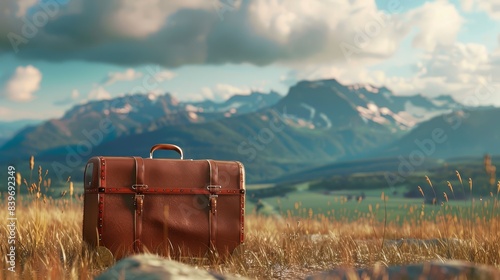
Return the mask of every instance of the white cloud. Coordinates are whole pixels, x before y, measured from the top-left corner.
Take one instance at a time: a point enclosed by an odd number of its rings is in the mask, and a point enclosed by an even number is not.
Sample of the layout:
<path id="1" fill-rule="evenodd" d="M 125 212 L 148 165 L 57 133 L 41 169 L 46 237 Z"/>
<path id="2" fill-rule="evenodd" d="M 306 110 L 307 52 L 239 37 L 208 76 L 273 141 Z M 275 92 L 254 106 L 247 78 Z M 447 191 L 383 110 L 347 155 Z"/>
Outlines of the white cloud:
<path id="1" fill-rule="evenodd" d="M 116 8 L 112 10 L 106 20 L 109 24 L 110 31 L 126 37 L 141 39 L 158 32 L 164 27 L 169 16 L 177 12 L 182 9 L 195 8 L 209 9 L 210 5 L 209 1 L 197 0 L 170 1 L 156 0 L 144 0 L 140 1 L 132 0 L 122 0 L 117 2 Z"/>
<path id="2" fill-rule="evenodd" d="M 5 82 L 3 93 L 2 95 L 6 98 L 13 101 L 22 102 L 27 102 L 33 100 L 35 92 L 40 88 L 40 84 L 42 80 L 42 73 L 38 69 L 31 65 L 25 67 L 19 66 L 11 75 L 4 78 Z"/>
<path id="3" fill-rule="evenodd" d="M 105 90 L 102 86 L 94 86 L 94 88 L 89 92 L 88 97 L 89 100 L 99 100 L 110 99 L 112 98 L 110 93 Z"/>
<path id="4" fill-rule="evenodd" d="M 26 15 L 28 9 L 33 6 L 37 3 L 37 0 L 17 0 L 18 8 L 16 15 L 18 18 L 22 17 Z"/>
<path id="5" fill-rule="evenodd" d="M 161 82 L 173 79 L 176 75 L 176 73 L 166 70 L 158 72 L 153 75 L 153 80 L 154 78 L 157 82 Z"/>
<path id="6" fill-rule="evenodd" d="M 435 96 L 445 94 L 451 94 L 458 102 L 467 103 L 472 99 L 477 101 L 480 105 L 490 104 L 500 105 L 500 99 L 497 93 L 500 89 L 500 54 L 500 50 L 488 52 L 487 48 L 483 45 L 472 43 L 455 43 L 453 46 L 437 48 L 431 52 L 426 52 L 415 65 L 415 74 L 411 77 L 387 77 L 383 83 L 399 94 L 411 94 L 420 93 L 430 96 Z"/>
<path id="7" fill-rule="evenodd" d="M 224 101 L 230 98 L 231 96 L 236 95 L 247 95 L 251 93 L 253 91 L 249 88 L 242 88 L 227 84 L 218 84 L 212 89 L 214 94 L 213 100 L 218 101 Z"/>
<path id="8" fill-rule="evenodd" d="M 408 32 L 400 22 L 401 20 L 396 14 L 399 10 L 395 9 L 392 14 L 379 11 L 374 1 L 350 1 L 346 0 L 332 1 L 316 1 L 256 0 L 249 5 L 249 20 L 257 34 L 278 45 L 283 51 L 283 60 L 317 62 L 338 61 L 343 62 L 347 59 L 364 59 L 368 58 L 378 59 L 392 55 L 397 48 L 398 43 Z"/>
<path id="9" fill-rule="evenodd" d="M 463 19 L 455 6 L 447 1 L 435 1 L 433 2 L 427 2 L 422 6 L 411 11 L 406 15 L 409 19 L 409 25 L 417 27 L 420 30 L 413 40 L 414 46 L 430 51 L 431 51 L 437 46 L 443 45 L 448 46 L 453 45 L 456 40 L 457 35 L 463 23 Z"/>
<path id="10" fill-rule="evenodd" d="M 476 0 L 461 0 L 460 2 L 462 10 L 464 10 L 466 12 L 471 12 L 473 10 L 474 2 Z"/>
<path id="11" fill-rule="evenodd" d="M 345 66 L 313 66 L 298 68 L 282 77 L 282 81 L 290 86 L 301 80 L 329 79 L 334 78 L 343 84 L 366 83 L 376 86 L 386 86 L 398 95 L 413 95 L 419 93 L 428 96 L 436 96 L 444 94 L 450 94 L 459 102 L 468 103 L 472 98 L 480 104 L 491 104 L 500 105 L 500 96 L 496 93 L 500 91 L 500 48 L 490 53 L 484 45 L 472 43 L 456 43 L 450 46 L 440 46 L 430 51 L 424 52 L 413 64 L 414 74 L 408 77 L 393 75 L 389 76 L 383 72 L 370 70 L 366 67 Z"/>
<path id="12" fill-rule="evenodd" d="M 236 94 L 241 95 L 247 95 L 251 93 L 251 89 L 247 88 L 240 88 L 232 85 L 226 84 L 217 84 L 215 87 L 215 89 L 218 93 L 223 94 L 228 94 L 232 95 Z"/>
<path id="13" fill-rule="evenodd" d="M 140 72 L 138 72 L 131 68 L 130 68 L 128 69 L 127 69 L 123 72 L 113 72 L 108 74 L 108 77 L 104 79 L 103 84 L 107 86 L 115 83 L 119 81 L 132 81 L 140 78 L 144 75 Z"/>
<path id="14" fill-rule="evenodd" d="M 154 0 L 137 1 L 131 0 L 125 0 L 117 2 L 118 6 L 116 10 L 112 12 L 112 13 L 108 19 L 111 28 L 117 31 L 121 34 L 129 37 L 142 38 L 158 31 L 164 23 L 168 14 L 168 3 Z"/>
<path id="15" fill-rule="evenodd" d="M 6 107 L 4 107 L 0 106 L 0 117 L 3 119 L 7 118 L 5 117 L 10 117 L 12 113 L 12 110 Z"/>
<path id="16" fill-rule="evenodd" d="M 439 48 L 425 55 L 422 63 L 418 65 L 420 74 L 421 72 L 423 77 L 445 77 L 447 82 L 453 83 L 458 82 L 474 82 L 475 77 L 482 76 L 489 73 L 488 72 L 491 67 L 490 56 L 486 47 L 483 45 L 472 43 L 465 44 L 457 43 L 450 48 Z"/>
<path id="17" fill-rule="evenodd" d="M 80 95 L 80 93 L 77 89 L 73 89 L 71 93 L 71 99 L 76 100 Z"/>
<path id="18" fill-rule="evenodd" d="M 211 100 L 217 102 L 221 102 L 226 100 L 234 95 L 247 95 L 251 93 L 253 89 L 246 87 L 239 87 L 227 84 L 217 84 L 213 87 L 205 87 L 201 88 L 199 93 L 195 94 L 191 94 L 186 96 L 186 100 L 198 101 L 207 100 Z M 254 90 L 259 90 L 258 88 Z"/>
<path id="19" fill-rule="evenodd" d="M 396 92 L 407 93 L 409 89 L 415 92 L 421 92 L 429 95 L 454 94 L 457 99 L 462 99 L 469 94 L 471 89 L 488 80 L 491 75 L 496 75 L 500 74 L 500 68 L 495 70 L 495 63 L 485 46 L 478 44 L 470 43 L 466 44 L 460 43 L 456 43 L 448 47 L 440 47 L 431 52 L 425 53 L 415 66 L 416 73 L 413 77 L 404 79 L 402 78 L 395 80 L 388 79 L 387 82 Z M 413 86 L 412 90 L 409 85 Z"/>
<path id="20" fill-rule="evenodd" d="M 213 91 L 213 90 L 208 87 L 203 87 L 201 90 L 201 98 L 197 97 L 200 95 L 193 95 L 193 100 L 202 101 L 200 100 L 206 99 L 213 100 L 215 99 L 215 95 Z"/>
<path id="21" fill-rule="evenodd" d="M 495 20 L 500 20 L 500 0 L 463 0 L 461 1 L 462 9 L 467 12 L 479 11 L 486 12 L 490 18 L 494 19 Z"/>
<path id="22" fill-rule="evenodd" d="M 54 102 L 54 105 L 61 105 L 59 106 L 71 104 L 78 100 L 80 96 L 80 92 L 76 89 L 73 89 L 70 94 L 70 95 L 63 99 Z"/>

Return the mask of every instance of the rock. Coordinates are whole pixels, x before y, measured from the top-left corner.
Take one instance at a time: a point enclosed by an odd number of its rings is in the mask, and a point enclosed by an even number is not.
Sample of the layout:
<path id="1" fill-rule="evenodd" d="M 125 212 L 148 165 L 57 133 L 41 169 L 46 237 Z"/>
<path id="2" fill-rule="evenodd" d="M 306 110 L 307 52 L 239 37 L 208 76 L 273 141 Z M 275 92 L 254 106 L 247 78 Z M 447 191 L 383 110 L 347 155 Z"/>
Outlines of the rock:
<path id="1" fill-rule="evenodd" d="M 339 268 L 313 276 L 306 278 L 308 280 L 315 280 L 344 279 L 348 280 L 355 279 L 370 279 L 375 280 L 390 279 L 431 279 L 435 280 L 456 279 L 462 279 L 489 280 L 500 279 L 500 270 L 492 266 L 480 265 L 462 261 L 449 261 L 445 262 L 437 261 L 432 261 L 421 264 L 416 264 L 397 266 L 385 267 L 381 265 L 377 265 L 373 268 L 369 269 L 357 269 Z"/>
<path id="2" fill-rule="evenodd" d="M 206 280 L 215 279 L 219 280 L 228 279 L 245 279 L 232 276 L 224 276 L 202 269 L 198 269 L 182 263 L 171 260 L 169 260 L 153 255 L 135 255 L 121 260 L 111 267 L 95 278 L 95 280 L 164 280 L 170 279 L 175 280 L 208 279 Z"/>

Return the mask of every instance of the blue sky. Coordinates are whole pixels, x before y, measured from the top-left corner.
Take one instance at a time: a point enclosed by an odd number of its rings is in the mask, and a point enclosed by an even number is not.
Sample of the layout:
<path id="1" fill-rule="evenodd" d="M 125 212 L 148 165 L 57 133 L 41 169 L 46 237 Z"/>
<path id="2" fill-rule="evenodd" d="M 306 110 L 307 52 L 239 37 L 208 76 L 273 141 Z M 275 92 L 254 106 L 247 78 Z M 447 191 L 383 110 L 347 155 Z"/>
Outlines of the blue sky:
<path id="1" fill-rule="evenodd" d="M 284 95 L 290 86 L 302 79 L 334 78 L 345 84 L 364 83 L 389 87 L 396 94 L 405 95 L 419 93 L 430 96 L 450 93 L 457 101 L 465 103 L 486 88 L 488 93 L 476 98 L 480 104 L 500 105 L 500 96 L 497 92 L 500 84 L 500 52 L 499 45 L 500 1 L 474 0 L 436 1 L 386 0 L 317 0 L 304 1 L 270 0 L 207 0 L 144 1 L 122 0 L 101 1 L 93 0 L 3 0 L 0 4 L 0 120 L 57 118 L 73 106 L 92 100 L 110 98 L 135 92 L 171 93 L 181 100 L 224 99 L 233 94 L 275 90 Z"/>

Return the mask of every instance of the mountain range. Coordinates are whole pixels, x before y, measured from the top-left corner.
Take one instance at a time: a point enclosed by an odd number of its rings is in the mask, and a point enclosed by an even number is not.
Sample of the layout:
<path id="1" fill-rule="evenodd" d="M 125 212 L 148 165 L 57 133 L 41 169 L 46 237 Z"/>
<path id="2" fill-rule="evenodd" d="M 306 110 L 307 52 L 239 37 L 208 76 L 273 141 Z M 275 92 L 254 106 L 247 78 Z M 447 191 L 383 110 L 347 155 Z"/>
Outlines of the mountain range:
<path id="1" fill-rule="evenodd" d="M 10 139 L 22 128 L 27 127 L 25 126 L 35 125 L 41 122 L 40 120 L 17 120 L 15 121 L 0 121 L 0 146 L 1 146 Z"/>
<path id="2" fill-rule="evenodd" d="M 500 131 L 497 130 L 498 126 L 497 122 L 500 118 L 500 108 L 485 107 L 458 110 L 451 113 L 435 117 L 428 121 L 421 123 L 411 131 L 395 141 L 390 146 L 374 151 L 367 156 L 374 158 L 378 158 L 383 155 L 388 156 L 397 156 L 410 157 L 411 154 L 421 154 L 428 158 L 445 158 L 475 156 L 480 156 L 487 154 L 500 155 Z"/>
<path id="3" fill-rule="evenodd" d="M 267 181 L 293 173 L 365 157 L 373 158 L 406 156 L 419 147 L 414 141 L 432 139 L 435 128 L 441 128 L 447 139 L 441 143 L 435 143 L 435 149 L 426 158 L 443 157 L 484 153 L 490 145 L 494 146 L 495 138 L 489 139 L 485 133 L 490 131 L 496 116 L 500 115 L 500 109 L 469 110 L 447 95 L 431 98 L 420 94 L 409 96 L 396 95 L 390 89 L 366 84 L 344 85 L 335 80 L 302 81 L 291 87 L 285 97 L 274 92 L 235 96 L 222 103 L 210 101 L 194 102 L 180 102 L 170 94 L 158 95 L 133 94 L 110 100 L 94 101 L 73 107 L 62 118 L 50 120 L 21 130 L 0 148 L 0 157 L 13 162 L 16 158 L 34 155 L 40 160 L 68 164 L 68 154 L 75 154 L 81 157 L 79 166 L 58 172 L 81 178 L 82 167 L 87 158 L 93 155 L 138 156 L 148 156 L 150 146 L 159 143 L 173 143 L 182 147 L 188 159 L 212 158 L 224 160 L 239 160 L 246 166 L 248 182 Z M 477 148 L 467 150 L 463 148 L 474 141 Z M 170 156 L 161 152 L 158 156 Z"/>
<path id="4" fill-rule="evenodd" d="M 103 120 L 108 124 L 113 127 L 113 131 L 105 134 L 103 141 L 107 141 L 133 134 L 139 134 L 160 129 L 166 127 L 196 123 L 200 123 L 250 112 L 276 103 L 282 97 L 274 91 L 267 94 L 255 92 L 245 96 L 234 96 L 222 103 L 216 103 L 211 101 L 197 102 L 181 102 L 169 94 L 159 95 L 147 94 L 140 94 L 128 95 L 109 100 L 94 101 L 74 107 L 65 113 L 63 117 L 46 121 L 36 126 L 29 126 L 20 131 L 0 148 L 0 154 L 8 156 L 23 156 L 36 155 L 43 151 L 65 146 L 78 144 L 91 131 L 99 127 Z"/>

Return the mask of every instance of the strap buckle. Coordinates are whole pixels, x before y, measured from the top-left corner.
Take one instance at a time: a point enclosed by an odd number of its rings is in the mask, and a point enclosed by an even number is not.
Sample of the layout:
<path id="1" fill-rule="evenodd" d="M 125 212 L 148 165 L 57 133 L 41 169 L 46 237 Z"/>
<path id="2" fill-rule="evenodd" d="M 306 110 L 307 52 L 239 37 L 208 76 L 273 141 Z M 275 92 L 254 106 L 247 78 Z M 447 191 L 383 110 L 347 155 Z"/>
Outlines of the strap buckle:
<path id="1" fill-rule="evenodd" d="M 143 191 L 147 191 L 149 187 L 147 186 L 149 185 L 141 184 L 133 184 L 131 188 L 138 193 L 142 193 Z"/>
<path id="2" fill-rule="evenodd" d="M 217 212 L 217 199 L 215 199 L 219 196 L 215 195 L 210 195 L 209 205 L 210 209 L 212 215 L 215 215 Z"/>
<path id="3" fill-rule="evenodd" d="M 144 202 L 144 195 L 142 194 L 136 194 L 134 198 L 134 204 L 136 207 L 137 215 L 142 215 Z"/>
<path id="4" fill-rule="evenodd" d="M 217 211 L 217 202 L 216 198 L 218 198 L 218 194 L 217 193 L 221 190 L 222 186 L 218 185 L 208 185 L 207 187 L 207 191 L 208 189 L 210 193 L 209 198 L 209 206 L 211 210 L 212 215 L 215 215 Z"/>
<path id="5" fill-rule="evenodd" d="M 222 186 L 218 185 L 209 185 L 205 188 L 211 192 L 209 193 L 216 193 L 222 189 Z"/>

